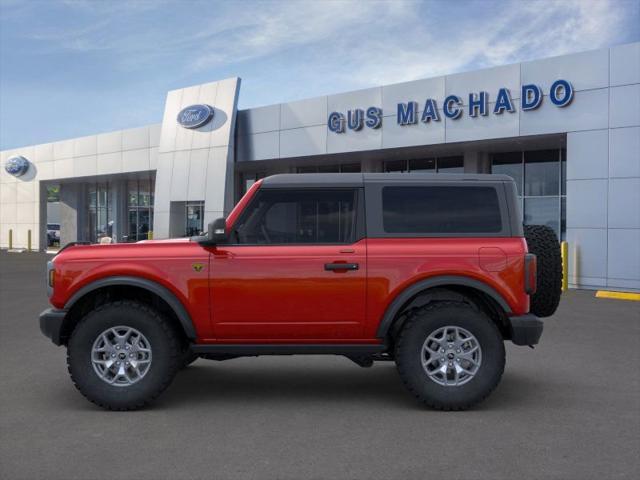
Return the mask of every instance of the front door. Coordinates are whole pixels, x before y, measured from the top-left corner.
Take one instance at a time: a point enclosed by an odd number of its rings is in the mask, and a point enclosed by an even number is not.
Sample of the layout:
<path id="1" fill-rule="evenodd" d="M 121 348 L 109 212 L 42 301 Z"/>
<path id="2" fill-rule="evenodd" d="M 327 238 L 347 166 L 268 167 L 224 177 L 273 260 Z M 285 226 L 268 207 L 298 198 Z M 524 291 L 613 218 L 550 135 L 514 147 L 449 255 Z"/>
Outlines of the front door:
<path id="1" fill-rule="evenodd" d="M 232 228 L 229 244 L 211 248 L 211 294 L 212 316 L 216 338 L 221 341 L 246 342 L 270 341 L 320 343 L 361 338 L 365 316 L 366 288 L 366 241 L 361 233 L 364 219 L 358 213 L 358 204 L 362 199 L 360 189 L 262 189 L 255 197 Z"/>

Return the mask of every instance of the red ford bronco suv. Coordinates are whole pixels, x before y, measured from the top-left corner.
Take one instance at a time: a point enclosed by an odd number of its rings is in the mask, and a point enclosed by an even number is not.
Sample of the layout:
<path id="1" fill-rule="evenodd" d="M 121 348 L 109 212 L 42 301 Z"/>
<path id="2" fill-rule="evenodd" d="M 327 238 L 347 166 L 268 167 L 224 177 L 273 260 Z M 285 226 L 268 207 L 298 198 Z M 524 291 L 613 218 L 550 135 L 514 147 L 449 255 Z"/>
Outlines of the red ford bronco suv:
<path id="1" fill-rule="evenodd" d="M 438 410 L 466 410 L 488 396 L 497 385 L 505 368 L 505 339 L 519 345 L 536 345 L 544 328 L 540 318 L 553 314 L 559 302 L 562 276 L 558 239 L 548 226 L 523 227 L 515 184 L 510 177 L 495 175 L 401 174 L 279 174 L 256 182 L 227 217 L 210 223 L 207 235 L 186 239 L 147 241 L 130 244 L 65 246 L 48 265 L 47 279 L 52 307 L 40 315 L 40 329 L 57 345 L 66 345 L 68 369 L 75 385 L 90 401 L 110 410 L 131 410 L 147 405 L 167 387 L 176 373 L 195 359 L 226 360 L 244 356 L 304 354 L 343 355 L 366 368 L 376 361 L 393 360 L 406 387 L 423 403 Z"/>

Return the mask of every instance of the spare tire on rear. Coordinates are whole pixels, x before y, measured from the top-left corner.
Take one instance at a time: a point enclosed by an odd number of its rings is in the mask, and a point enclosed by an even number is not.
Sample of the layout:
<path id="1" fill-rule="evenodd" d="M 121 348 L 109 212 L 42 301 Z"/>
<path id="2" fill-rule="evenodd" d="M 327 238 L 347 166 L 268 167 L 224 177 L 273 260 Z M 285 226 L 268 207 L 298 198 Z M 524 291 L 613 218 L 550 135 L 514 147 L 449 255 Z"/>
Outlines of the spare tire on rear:
<path id="1" fill-rule="evenodd" d="M 530 298 L 530 312 L 539 317 L 548 317 L 554 314 L 560 301 L 562 282 L 562 263 L 559 242 L 553 229 L 543 225 L 524 225 L 524 233 L 528 248 L 528 252 L 536 255 L 537 263 L 537 274 L 536 291 Z"/>

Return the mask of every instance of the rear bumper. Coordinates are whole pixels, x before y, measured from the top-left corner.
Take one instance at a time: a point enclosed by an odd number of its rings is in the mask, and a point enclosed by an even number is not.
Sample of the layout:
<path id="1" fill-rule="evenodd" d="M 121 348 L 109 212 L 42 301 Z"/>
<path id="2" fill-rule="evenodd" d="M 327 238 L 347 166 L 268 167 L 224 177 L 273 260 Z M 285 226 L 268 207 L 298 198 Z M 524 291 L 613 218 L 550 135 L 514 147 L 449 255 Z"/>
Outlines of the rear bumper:
<path id="1" fill-rule="evenodd" d="M 61 345 L 65 339 L 62 336 L 62 328 L 67 311 L 50 308 L 42 312 L 39 317 L 40 331 L 56 345 Z"/>
<path id="2" fill-rule="evenodd" d="M 538 343 L 543 331 L 543 321 L 533 314 L 524 314 L 526 315 L 509 317 L 511 328 L 511 338 L 513 343 L 517 345 L 534 345 Z"/>

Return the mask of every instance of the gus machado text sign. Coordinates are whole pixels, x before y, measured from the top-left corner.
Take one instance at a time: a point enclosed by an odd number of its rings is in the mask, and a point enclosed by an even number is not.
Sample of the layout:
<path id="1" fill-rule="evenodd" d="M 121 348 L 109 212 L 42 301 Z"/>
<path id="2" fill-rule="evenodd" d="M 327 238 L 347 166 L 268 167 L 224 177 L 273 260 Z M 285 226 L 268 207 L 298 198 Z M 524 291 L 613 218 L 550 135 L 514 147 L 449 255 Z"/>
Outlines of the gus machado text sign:
<path id="1" fill-rule="evenodd" d="M 500 87 L 495 98 L 495 103 L 491 109 L 489 103 L 489 94 L 484 91 L 468 94 L 468 101 L 465 106 L 462 98 L 457 95 L 450 95 L 446 97 L 440 107 L 436 100 L 431 98 L 426 99 L 420 115 L 418 101 L 411 101 L 397 104 L 396 120 L 399 125 L 409 125 L 419 123 L 440 122 L 443 116 L 454 120 L 460 118 L 465 111 L 471 117 L 486 116 L 490 114 L 499 115 L 517 112 L 509 89 Z M 378 107 L 372 106 L 365 109 L 354 109 L 343 112 L 331 112 L 328 117 L 327 125 L 330 131 L 338 134 L 345 133 L 347 129 L 355 131 L 361 130 L 365 127 L 375 129 L 381 128 L 384 111 Z M 571 83 L 560 78 L 552 84 L 548 93 L 548 99 L 556 107 L 562 108 L 568 106 L 572 102 L 574 90 Z M 520 108 L 523 112 L 538 109 L 543 102 L 544 92 L 538 85 L 531 84 L 521 86 Z"/>

